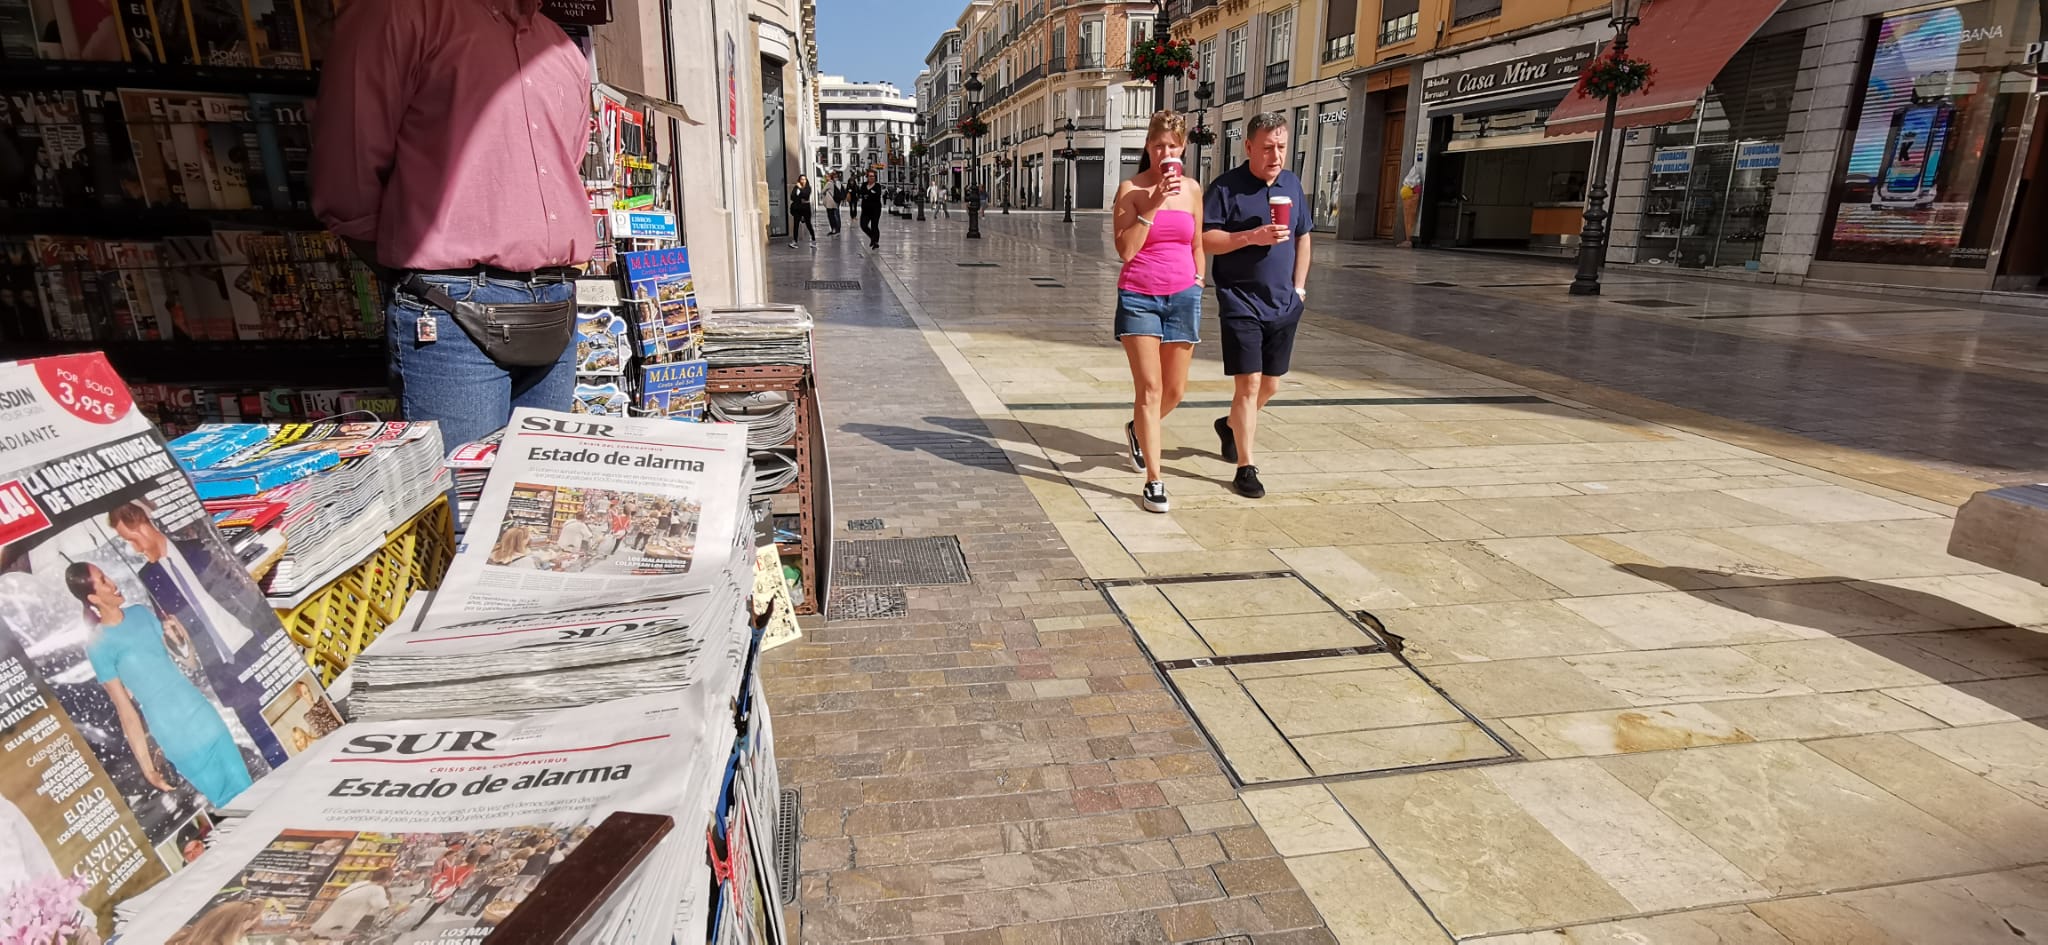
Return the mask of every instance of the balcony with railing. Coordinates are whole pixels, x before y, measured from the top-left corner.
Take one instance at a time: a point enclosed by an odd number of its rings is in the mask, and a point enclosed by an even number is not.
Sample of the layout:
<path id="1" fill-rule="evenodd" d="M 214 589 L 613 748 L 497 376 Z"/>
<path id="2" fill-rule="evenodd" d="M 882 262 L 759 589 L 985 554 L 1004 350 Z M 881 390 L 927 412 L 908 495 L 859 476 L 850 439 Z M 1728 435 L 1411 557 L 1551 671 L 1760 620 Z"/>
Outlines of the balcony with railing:
<path id="1" fill-rule="evenodd" d="M 1233 102 L 1241 100 L 1245 97 L 1245 75 L 1241 73 L 1225 78 L 1223 102 Z"/>
<path id="2" fill-rule="evenodd" d="M 1263 93 L 1271 93 L 1283 90 L 1289 85 L 1290 63 L 1286 61 L 1282 61 L 1268 64 L 1265 69 L 1264 78 Z"/>
<path id="3" fill-rule="evenodd" d="M 1356 50 L 1356 37 L 1354 33 L 1329 38 L 1325 43 L 1322 53 L 1322 62 L 1327 63 L 1335 62 L 1354 57 Z"/>
<path id="4" fill-rule="evenodd" d="M 1103 70 L 1108 67 L 1105 53 L 1101 51 L 1076 53 L 1072 57 L 1072 68 L 1077 71 L 1094 70 Z"/>
<path id="5" fill-rule="evenodd" d="M 1013 88 L 1020 91 L 1045 77 L 1047 73 L 1047 64 L 1040 64 L 1024 72 L 1013 84 Z"/>

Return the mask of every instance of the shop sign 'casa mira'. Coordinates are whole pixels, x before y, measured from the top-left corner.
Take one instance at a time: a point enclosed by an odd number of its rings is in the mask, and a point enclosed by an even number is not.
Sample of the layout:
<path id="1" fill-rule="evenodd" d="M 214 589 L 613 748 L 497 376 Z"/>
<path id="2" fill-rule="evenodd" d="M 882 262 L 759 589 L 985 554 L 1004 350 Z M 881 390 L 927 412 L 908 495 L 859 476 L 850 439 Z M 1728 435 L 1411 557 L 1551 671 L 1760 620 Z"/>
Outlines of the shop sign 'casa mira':
<path id="1" fill-rule="evenodd" d="M 1427 77 L 1423 81 L 1422 99 L 1426 104 L 1493 94 L 1559 83 L 1575 79 L 1597 51 L 1597 44 L 1587 43 L 1572 47 Z"/>

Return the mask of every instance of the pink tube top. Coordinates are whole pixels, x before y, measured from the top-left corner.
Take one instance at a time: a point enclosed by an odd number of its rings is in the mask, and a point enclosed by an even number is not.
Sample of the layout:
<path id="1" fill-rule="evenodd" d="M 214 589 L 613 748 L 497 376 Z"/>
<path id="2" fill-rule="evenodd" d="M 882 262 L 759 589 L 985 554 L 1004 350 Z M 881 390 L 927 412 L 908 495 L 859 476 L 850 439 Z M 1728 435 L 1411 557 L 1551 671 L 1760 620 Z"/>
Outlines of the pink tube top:
<path id="1" fill-rule="evenodd" d="M 1195 236 L 1193 215 L 1185 210 L 1167 209 L 1157 212 L 1144 245 L 1123 267 L 1118 284 L 1119 288 L 1147 295 L 1173 295 L 1197 284 L 1192 242 Z"/>

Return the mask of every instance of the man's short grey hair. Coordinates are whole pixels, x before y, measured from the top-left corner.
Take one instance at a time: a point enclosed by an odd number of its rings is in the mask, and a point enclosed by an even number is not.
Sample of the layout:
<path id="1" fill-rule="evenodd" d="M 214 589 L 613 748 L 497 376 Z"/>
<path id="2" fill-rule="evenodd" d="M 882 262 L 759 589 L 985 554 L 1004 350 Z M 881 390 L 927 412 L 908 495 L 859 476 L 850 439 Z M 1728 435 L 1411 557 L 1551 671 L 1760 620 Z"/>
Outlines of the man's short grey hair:
<path id="1" fill-rule="evenodd" d="M 1287 117 L 1284 113 L 1277 111 L 1260 112 L 1250 119 L 1246 132 L 1247 139 L 1270 130 L 1287 130 L 1289 126 Z"/>

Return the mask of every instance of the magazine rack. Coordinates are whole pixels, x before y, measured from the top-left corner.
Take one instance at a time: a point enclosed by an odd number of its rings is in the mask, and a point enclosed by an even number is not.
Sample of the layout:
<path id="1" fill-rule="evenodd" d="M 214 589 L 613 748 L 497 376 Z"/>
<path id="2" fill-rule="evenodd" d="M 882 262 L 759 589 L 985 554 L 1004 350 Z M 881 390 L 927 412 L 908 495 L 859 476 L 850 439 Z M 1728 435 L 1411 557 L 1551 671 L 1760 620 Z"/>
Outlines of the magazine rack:
<path id="1" fill-rule="evenodd" d="M 778 551 L 784 558 L 798 558 L 803 601 L 795 608 L 797 614 L 809 615 L 819 613 L 819 599 L 825 585 L 820 572 L 824 556 L 819 542 L 830 540 L 819 531 L 820 487 L 816 480 L 820 464 L 815 450 L 817 430 L 811 419 L 810 403 L 816 396 L 809 369 L 802 365 L 771 365 L 765 366 L 713 368 L 708 372 L 707 393 L 729 392 L 790 391 L 799 422 L 793 440 L 798 468 L 797 482 L 778 494 L 796 494 L 799 498 L 799 541 L 777 543 Z"/>
<path id="2" fill-rule="evenodd" d="M 382 337 L 364 338 L 197 340 L 144 340 L 122 332 L 117 322 L 90 340 L 7 337 L 8 357 L 21 359 L 102 350 L 129 384 L 165 384 L 195 391 L 270 390 L 295 392 L 321 388 L 382 388 L 385 383 L 386 357 Z M 138 194 L 125 199 L 101 198 L 98 204 L 9 208 L 0 212 L 0 245 L 17 244 L 31 255 L 26 260 L 0 251 L 0 284 L 32 295 L 48 264 L 28 249 L 35 238 L 143 241 L 208 235 L 216 228 L 299 232 L 325 229 L 308 209 L 225 209 L 145 204 Z M 146 90 L 154 94 L 312 98 L 317 92 L 319 69 L 269 68 L 114 61 L 10 58 L 0 62 L 0 88 L 23 95 Z M 138 115 L 111 126 L 106 112 L 79 115 L 76 126 L 86 129 L 85 146 L 65 172 L 86 175 L 101 189 L 133 165 L 133 125 L 148 123 Z M 303 173 L 302 158 L 285 158 L 290 173 Z M 79 295 L 91 305 L 112 309 L 116 304 Z"/>
<path id="3" fill-rule="evenodd" d="M 612 813 L 533 889 L 532 893 L 484 938 L 484 945 L 567 945 L 609 902 L 612 896 L 651 853 L 659 842 L 674 828 L 673 818 L 667 816 L 624 812 Z"/>

